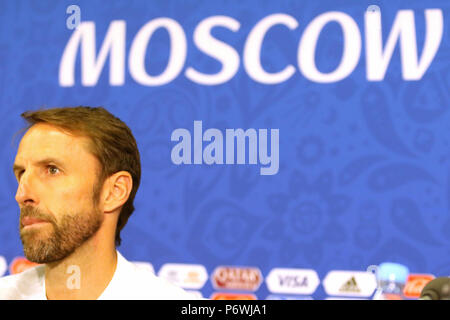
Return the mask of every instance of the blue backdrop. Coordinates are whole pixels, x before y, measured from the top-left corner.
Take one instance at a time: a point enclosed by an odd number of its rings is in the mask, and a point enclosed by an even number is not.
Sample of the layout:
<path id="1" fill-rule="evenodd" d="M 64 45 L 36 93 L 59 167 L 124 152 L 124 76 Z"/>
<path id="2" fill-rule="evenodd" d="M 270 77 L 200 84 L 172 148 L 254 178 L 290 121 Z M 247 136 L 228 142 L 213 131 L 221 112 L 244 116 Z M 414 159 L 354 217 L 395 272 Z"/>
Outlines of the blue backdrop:
<path id="1" fill-rule="evenodd" d="M 274 267 L 315 269 L 322 280 L 330 270 L 364 270 L 370 265 L 392 260 L 407 265 L 411 272 L 450 276 L 450 121 L 449 102 L 450 82 L 449 1 L 426 1 L 302 1 L 298 0 L 274 1 L 14 1 L 0 0 L 0 157 L 0 253 L 9 261 L 23 254 L 18 232 L 19 211 L 14 196 L 17 184 L 11 170 L 18 142 L 12 142 L 14 134 L 24 126 L 19 114 L 27 110 L 43 107 L 84 105 L 105 107 L 129 125 L 137 139 L 142 161 L 142 182 L 136 198 L 136 210 L 122 233 L 123 242 L 119 249 L 129 260 L 151 261 L 156 271 L 166 262 L 202 264 L 210 274 L 216 267 L 222 265 L 259 267 L 264 277 Z M 272 175 L 260 175 L 260 164 L 173 164 L 170 153 L 177 142 L 171 141 L 171 133 L 178 128 L 186 128 L 193 134 L 194 120 L 202 121 L 203 129 L 218 128 L 224 135 L 227 128 L 279 129 L 279 171 Z M 370 5 L 381 17 L 382 49 L 386 51 L 387 41 L 401 12 L 413 12 L 417 50 L 393 37 L 393 50 L 384 67 L 374 62 L 375 70 L 385 70 L 378 80 L 371 79 L 368 65 L 369 54 L 365 14 Z M 209 76 L 223 71 L 224 62 L 208 53 L 194 39 L 195 30 L 207 17 L 228 16 L 230 27 L 214 26 L 210 35 L 228 46 L 214 52 L 228 59 L 229 74 L 218 84 L 204 84 L 191 80 L 185 73 L 189 67 Z M 249 35 L 258 23 L 275 13 L 293 17 L 292 26 L 277 24 L 268 29 L 257 56 L 266 73 L 277 73 L 290 66 L 291 75 L 274 83 L 263 83 L 255 77 L 254 55 L 245 63 L 244 54 Z M 76 43 L 76 32 L 86 31 L 84 48 L 88 47 L 88 26 L 94 26 L 95 56 L 82 56 L 80 47 L 74 51 L 76 58 L 67 57 L 68 69 L 61 75 L 63 54 L 70 51 L 69 42 Z M 421 61 L 426 50 L 430 52 L 429 64 L 412 80 L 402 68 L 413 69 L 402 57 L 407 50 Z M 163 27 L 156 28 L 147 42 L 137 37 L 149 21 L 168 17 L 174 30 L 172 35 Z M 360 43 L 360 53 L 354 58 L 348 57 L 348 70 L 334 80 L 330 75 L 340 67 L 345 45 Z M 107 40 L 123 37 L 123 47 L 117 39 L 111 46 L 118 51 L 113 64 L 111 54 L 105 55 L 104 66 L 97 62 L 98 73 L 89 68 L 89 61 L 100 61 L 102 44 L 107 54 Z M 331 20 L 322 27 L 318 37 L 312 36 L 316 18 L 339 12 L 348 19 L 341 24 Z M 426 9 L 437 9 L 429 26 L 438 39 L 437 50 L 427 46 Z M 78 4 L 82 25 L 72 31 L 67 6 Z M 307 39 L 317 39 L 313 66 L 298 52 L 309 53 Z M 186 49 L 169 41 L 185 34 Z M 139 45 L 147 46 L 142 59 L 145 69 L 139 67 Z M 263 283 L 255 295 L 264 299 L 269 293 Z M 207 297 L 214 291 L 209 280 L 201 291 Z M 320 285 L 312 297 L 320 299 L 327 296 Z M 174 72 L 164 80 L 160 75 L 166 72 L 171 61 Z M 403 38 L 412 35 L 405 21 Z M 325 80 L 314 78 L 312 69 L 323 75 Z M 109 36 L 113 21 L 121 21 Z M 442 27 L 437 23 L 440 11 L 442 15 Z M 351 37 L 344 42 L 344 32 Z M 118 72 L 113 78 L 111 69 Z"/>

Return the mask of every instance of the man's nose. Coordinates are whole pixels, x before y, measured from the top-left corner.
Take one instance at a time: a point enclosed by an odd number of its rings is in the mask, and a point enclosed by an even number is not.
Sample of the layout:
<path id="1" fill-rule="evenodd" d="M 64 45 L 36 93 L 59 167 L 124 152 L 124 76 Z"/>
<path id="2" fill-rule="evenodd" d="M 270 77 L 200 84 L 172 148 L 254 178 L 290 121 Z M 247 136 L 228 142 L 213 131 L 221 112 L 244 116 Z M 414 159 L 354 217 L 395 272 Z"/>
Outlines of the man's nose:
<path id="1" fill-rule="evenodd" d="M 36 205 L 38 202 L 35 192 L 37 191 L 34 189 L 34 178 L 31 173 L 24 172 L 20 178 L 15 198 L 19 205 Z"/>

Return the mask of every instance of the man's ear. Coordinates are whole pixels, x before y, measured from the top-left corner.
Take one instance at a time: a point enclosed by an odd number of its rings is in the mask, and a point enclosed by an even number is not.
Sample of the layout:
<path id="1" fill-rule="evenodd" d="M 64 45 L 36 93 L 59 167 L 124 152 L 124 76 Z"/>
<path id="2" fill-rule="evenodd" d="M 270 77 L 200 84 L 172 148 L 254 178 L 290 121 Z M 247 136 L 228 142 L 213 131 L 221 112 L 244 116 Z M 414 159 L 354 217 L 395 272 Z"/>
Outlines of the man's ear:
<path id="1" fill-rule="evenodd" d="M 121 171 L 114 174 L 107 178 L 104 185 L 103 202 L 104 213 L 110 213 L 123 206 L 128 199 L 132 188 L 132 178 L 130 173 L 126 171 Z"/>

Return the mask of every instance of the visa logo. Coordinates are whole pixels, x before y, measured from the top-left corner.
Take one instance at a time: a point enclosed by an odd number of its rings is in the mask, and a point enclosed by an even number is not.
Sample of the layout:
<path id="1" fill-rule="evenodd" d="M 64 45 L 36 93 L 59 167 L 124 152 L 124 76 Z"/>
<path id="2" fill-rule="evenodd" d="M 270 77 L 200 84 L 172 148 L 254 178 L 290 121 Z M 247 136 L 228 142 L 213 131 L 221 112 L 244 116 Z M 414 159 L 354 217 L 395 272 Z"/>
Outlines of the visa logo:
<path id="1" fill-rule="evenodd" d="M 268 289 L 271 293 L 282 294 L 307 295 L 312 295 L 318 286 L 319 286 L 320 282 L 317 272 L 311 269 L 282 268 L 275 268 L 270 271 L 265 280 Z"/>
<path id="2" fill-rule="evenodd" d="M 292 288 L 301 287 L 307 287 L 308 285 L 308 277 L 304 276 L 305 277 L 287 275 L 285 276 L 280 275 L 279 278 L 279 282 L 280 286 L 284 286 Z"/>

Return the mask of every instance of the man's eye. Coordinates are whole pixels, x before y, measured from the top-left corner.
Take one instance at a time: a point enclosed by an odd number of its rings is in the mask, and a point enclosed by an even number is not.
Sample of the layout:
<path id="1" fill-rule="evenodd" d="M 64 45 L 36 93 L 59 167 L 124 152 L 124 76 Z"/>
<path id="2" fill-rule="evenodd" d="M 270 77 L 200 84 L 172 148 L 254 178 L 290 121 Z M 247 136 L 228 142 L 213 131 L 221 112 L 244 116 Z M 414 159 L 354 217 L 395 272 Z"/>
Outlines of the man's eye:
<path id="1" fill-rule="evenodd" d="M 48 166 L 48 172 L 53 175 L 59 173 L 59 169 L 57 167 L 53 166 Z"/>

